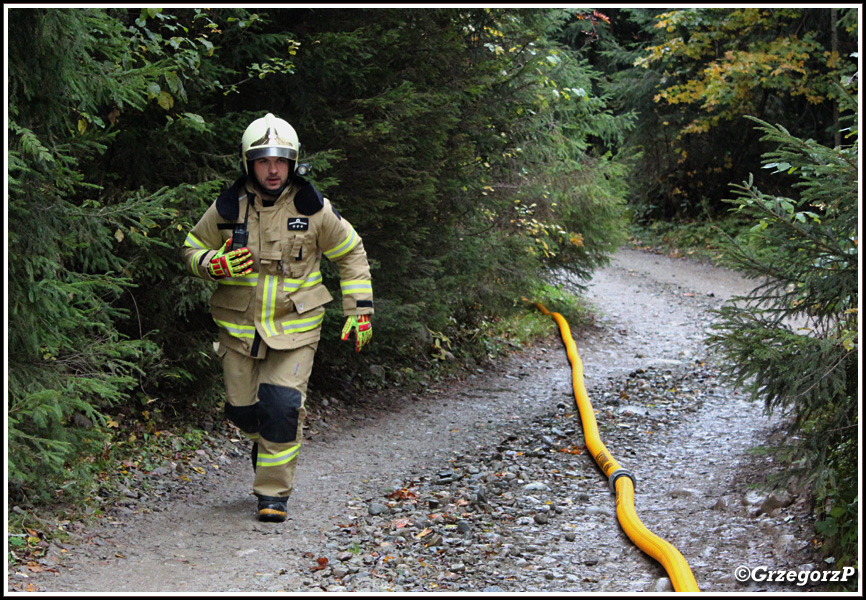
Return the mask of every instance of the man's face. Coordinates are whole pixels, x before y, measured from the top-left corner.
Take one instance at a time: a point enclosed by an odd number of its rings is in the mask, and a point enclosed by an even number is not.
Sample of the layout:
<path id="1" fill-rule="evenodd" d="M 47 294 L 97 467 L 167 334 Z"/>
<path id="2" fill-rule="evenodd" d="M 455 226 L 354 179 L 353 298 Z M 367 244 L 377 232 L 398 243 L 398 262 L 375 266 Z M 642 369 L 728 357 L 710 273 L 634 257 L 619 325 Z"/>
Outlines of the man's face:
<path id="1" fill-rule="evenodd" d="M 288 159 L 279 157 L 263 157 L 253 162 L 255 176 L 260 186 L 265 193 L 270 192 L 276 193 L 288 181 L 290 162 Z"/>

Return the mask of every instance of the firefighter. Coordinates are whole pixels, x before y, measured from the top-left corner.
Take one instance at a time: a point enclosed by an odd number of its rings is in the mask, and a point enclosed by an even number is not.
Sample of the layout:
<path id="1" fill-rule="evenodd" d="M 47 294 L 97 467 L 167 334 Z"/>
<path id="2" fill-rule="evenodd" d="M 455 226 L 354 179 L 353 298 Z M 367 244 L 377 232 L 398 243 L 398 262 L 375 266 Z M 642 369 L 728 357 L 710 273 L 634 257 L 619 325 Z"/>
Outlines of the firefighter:
<path id="1" fill-rule="evenodd" d="M 225 415 L 251 440 L 254 474 L 253 491 L 258 500 L 258 520 L 282 523 L 287 517 L 287 500 L 292 491 L 303 426 L 307 385 L 321 332 L 326 303 L 333 298 L 322 282 L 320 267 L 322 255 L 337 264 L 340 274 L 343 312 L 346 319 L 341 338 L 353 341 L 358 352 L 372 337 L 373 296 L 370 270 L 361 237 L 324 196 L 298 173 L 299 142 L 295 131 L 287 121 L 269 114 L 252 122 L 242 135 L 241 149 L 243 175 L 217 198 L 187 236 L 181 252 L 186 266 L 194 276 L 218 283 L 210 301 L 211 313 L 220 333 L 214 347 L 222 365 L 226 391 Z"/>

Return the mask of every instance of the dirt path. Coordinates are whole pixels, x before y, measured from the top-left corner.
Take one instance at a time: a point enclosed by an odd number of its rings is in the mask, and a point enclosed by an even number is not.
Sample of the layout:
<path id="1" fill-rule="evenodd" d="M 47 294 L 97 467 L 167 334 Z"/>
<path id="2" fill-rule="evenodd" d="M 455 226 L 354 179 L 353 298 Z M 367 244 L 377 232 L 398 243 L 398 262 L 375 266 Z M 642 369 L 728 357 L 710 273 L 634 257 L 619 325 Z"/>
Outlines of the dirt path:
<path id="1" fill-rule="evenodd" d="M 422 396 L 387 395 L 356 409 L 334 405 L 322 411 L 301 456 L 289 522 L 278 526 L 255 522 L 248 452 L 243 441 L 203 450 L 201 472 L 187 467 L 186 484 L 130 491 L 130 503 L 107 516 L 103 527 L 85 530 L 70 526 L 74 542 L 49 554 L 51 570 L 26 575 L 41 592 L 150 592 L 361 591 L 664 591 L 668 585 L 663 568 L 634 547 L 616 523 L 611 495 L 589 456 L 518 450 L 520 443 L 565 445 L 582 437 L 571 415 L 571 376 L 565 353 L 555 340 L 457 384 L 432 389 Z M 617 459 L 637 474 L 637 513 L 649 528 L 678 547 L 689 562 L 703 591 L 802 591 L 792 584 L 738 583 L 733 576 L 736 566 L 809 569 L 808 523 L 794 497 L 760 511 L 769 494 L 748 490 L 755 471 L 768 467 L 747 452 L 770 436 L 775 425 L 736 391 L 725 388 L 704 361 L 703 337 L 713 318 L 708 310 L 751 287 L 734 273 L 695 263 L 623 249 L 590 283 L 588 297 L 602 312 L 600 332 L 576 339 L 604 441 Z M 487 499 L 484 510 L 463 511 L 463 524 L 449 523 L 440 547 L 387 533 L 401 515 L 417 520 L 471 488 L 477 502 L 483 484 Z M 401 489 L 435 496 L 435 504 L 397 506 L 388 494 Z M 443 471 L 458 469 L 466 477 L 457 483 L 442 478 Z M 370 503 L 387 506 L 386 516 L 373 515 Z M 532 515 L 549 511 L 553 519 L 541 524 Z M 543 488 L 560 491 L 547 499 L 537 496 Z M 392 561 L 404 568 L 390 572 Z"/>

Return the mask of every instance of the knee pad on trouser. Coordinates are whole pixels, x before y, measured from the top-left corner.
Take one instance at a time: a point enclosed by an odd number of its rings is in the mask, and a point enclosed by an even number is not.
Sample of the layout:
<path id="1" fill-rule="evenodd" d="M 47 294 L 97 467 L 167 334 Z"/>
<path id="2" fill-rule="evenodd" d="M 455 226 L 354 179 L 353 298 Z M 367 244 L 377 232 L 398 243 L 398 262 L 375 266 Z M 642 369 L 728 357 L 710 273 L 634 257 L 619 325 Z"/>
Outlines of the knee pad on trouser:
<path id="1" fill-rule="evenodd" d="M 245 434 L 249 437 L 254 439 L 258 437 L 260 426 L 259 412 L 256 404 L 244 406 L 236 406 L 232 405 L 227 402 L 224 410 L 225 416 L 241 430 Z"/>
<path id="2" fill-rule="evenodd" d="M 266 383 L 261 383 L 258 389 L 258 403 L 254 406 L 258 407 L 259 427 L 260 435 L 272 442 L 283 443 L 293 442 L 299 438 L 300 413 L 302 406 L 303 397 L 301 391 L 294 388 Z"/>
<path id="3" fill-rule="evenodd" d="M 260 384 L 258 392 L 258 401 L 254 406 L 257 412 L 259 433 L 254 490 L 258 495 L 281 497 L 290 495 L 292 491 L 295 471 L 301 440 L 303 395 L 299 390 L 289 387 L 270 384 Z"/>
<path id="4" fill-rule="evenodd" d="M 254 438 L 259 434 L 271 441 L 281 443 L 292 442 L 301 437 L 303 406 L 303 395 L 298 389 L 270 384 L 260 384 L 258 391 L 258 402 L 245 406 L 236 406 L 226 403 L 224 412 L 227 418 L 235 424 L 242 432 Z"/>

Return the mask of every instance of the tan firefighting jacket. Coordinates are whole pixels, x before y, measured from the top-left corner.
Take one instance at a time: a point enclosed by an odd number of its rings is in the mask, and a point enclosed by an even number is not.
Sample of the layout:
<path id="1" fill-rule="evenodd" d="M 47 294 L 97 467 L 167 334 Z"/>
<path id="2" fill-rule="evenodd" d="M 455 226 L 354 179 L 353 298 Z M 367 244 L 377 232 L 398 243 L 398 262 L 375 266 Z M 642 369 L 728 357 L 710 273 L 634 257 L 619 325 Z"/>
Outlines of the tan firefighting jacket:
<path id="1" fill-rule="evenodd" d="M 233 227 L 247 219 L 248 245 L 254 261 L 253 272 L 244 276 L 216 279 L 218 286 L 210 300 L 212 318 L 219 326 L 219 344 L 251 356 L 263 357 L 267 347 L 280 350 L 297 348 L 317 341 L 320 336 L 326 303 L 334 299 L 323 284 L 320 266 L 322 254 L 337 264 L 340 272 L 344 316 L 373 314 L 371 274 L 362 241 L 350 223 L 335 210 L 329 201 L 307 184 L 303 202 L 295 202 L 300 185 L 295 183 L 284 191 L 272 207 L 265 206 L 250 184 L 241 188 L 233 210 L 226 211 L 222 198 L 212 204 L 187 236 L 182 248 L 182 255 L 187 269 L 196 276 L 213 282 L 206 266 L 232 235 Z M 310 203 L 310 189 L 315 192 L 315 201 Z"/>

